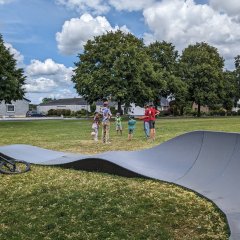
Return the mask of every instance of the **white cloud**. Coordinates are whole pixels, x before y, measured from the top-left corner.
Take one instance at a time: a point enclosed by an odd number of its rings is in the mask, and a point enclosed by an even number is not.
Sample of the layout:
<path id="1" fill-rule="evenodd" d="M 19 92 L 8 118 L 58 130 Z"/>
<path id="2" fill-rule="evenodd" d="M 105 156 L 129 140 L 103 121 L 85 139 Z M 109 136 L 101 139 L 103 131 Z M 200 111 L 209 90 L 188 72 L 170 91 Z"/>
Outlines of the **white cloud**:
<path id="1" fill-rule="evenodd" d="M 111 10 L 111 8 L 115 8 L 118 11 L 139 11 L 147 7 L 152 5 L 155 2 L 157 2 L 157 0 L 56 0 L 55 2 L 58 4 L 63 5 L 72 10 L 74 10 L 80 13 L 86 12 L 90 12 L 93 14 L 105 14 Z"/>
<path id="2" fill-rule="evenodd" d="M 89 14 L 84 14 L 79 18 L 73 18 L 70 20 L 65 22 L 62 28 L 62 31 L 56 33 L 56 39 L 58 43 L 58 48 L 60 52 L 67 55 L 76 54 L 83 49 L 84 44 L 90 39 L 93 39 L 94 36 L 102 35 L 108 31 L 114 31 L 120 29 L 126 32 L 128 30 L 126 26 L 120 28 L 116 25 L 113 29 L 110 24 L 105 17 L 98 16 L 94 18 Z"/>
<path id="3" fill-rule="evenodd" d="M 102 14 L 107 12 L 110 10 L 110 6 L 103 0 L 56 0 L 55 2 L 58 4 L 63 5 L 70 9 L 78 11 L 80 13 L 91 11 L 94 14 Z"/>
<path id="4" fill-rule="evenodd" d="M 238 15 L 239 17 L 240 13 L 240 1 L 238 0 L 209 0 L 209 5 L 214 9 L 218 11 L 226 13 L 230 16 L 234 16 Z"/>
<path id="5" fill-rule="evenodd" d="M 158 3 L 144 10 L 143 13 L 146 23 L 151 31 L 151 33 L 147 33 L 144 38 L 146 43 L 149 43 L 155 40 L 159 40 L 160 41 L 165 40 L 173 43 L 180 51 L 189 45 L 198 42 L 204 41 L 218 48 L 221 54 L 227 59 L 232 58 L 240 53 L 240 47 L 239 43 L 240 39 L 240 25 L 234 21 L 228 15 L 217 12 L 207 5 L 198 5 L 192 0 L 171 0 L 173 1 L 164 0 L 160 3 Z"/>
<path id="6" fill-rule="evenodd" d="M 64 88 L 74 89 L 73 88 L 73 84 L 71 80 L 71 77 L 73 73 L 73 68 L 69 67 L 69 68 L 66 67 L 62 64 L 55 63 L 52 59 L 48 59 L 44 61 L 46 62 L 42 62 L 38 60 L 32 60 L 30 65 L 26 67 L 25 71 L 27 76 L 26 88 L 27 92 L 34 92 L 43 93 L 50 92 L 54 91 L 57 92 Z"/>
<path id="7" fill-rule="evenodd" d="M 55 63 L 52 59 L 46 59 L 45 62 L 43 62 L 33 59 L 35 60 L 32 60 L 30 65 L 26 67 L 26 73 L 31 76 L 46 75 L 55 75 L 64 73 L 68 71 L 69 71 L 69 69 L 68 69 L 62 64 Z M 71 72 L 71 67 L 70 69 Z"/>
<path id="8" fill-rule="evenodd" d="M 155 2 L 157 1 L 153 0 L 109 0 L 109 4 L 115 8 L 116 10 L 120 11 L 124 10 L 129 11 L 139 11 L 146 8 L 147 7 L 151 6 Z"/>
<path id="9" fill-rule="evenodd" d="M 61 89 L 57 92 L 50 94 L 49 97 L 53 99 L 69 98 L 77 97 L 77 94 L 75 93 L 70 89 L 66 88 L 67 89 Z"/>
<path id="10" fill-rule="evenodd" d="M 8 50 L 9 48 L 10 53 L 14 55 L 14 59 L 16 59 L 17 63 L 17 67 L 19 67 L 23 68 L 24 66 L 24 56 L 9 43 L 4 43 L 5 46 Z"/>
<path id="11" fill-rule="evenodd" d="M 29 93 L 41 93 L 52 92 L 57 86 L 53 79 L 43 78 L 45 77 L 40 77 L 36 79 L 33 79 L 28 83 L 25 85 L 25 90 Z"/>

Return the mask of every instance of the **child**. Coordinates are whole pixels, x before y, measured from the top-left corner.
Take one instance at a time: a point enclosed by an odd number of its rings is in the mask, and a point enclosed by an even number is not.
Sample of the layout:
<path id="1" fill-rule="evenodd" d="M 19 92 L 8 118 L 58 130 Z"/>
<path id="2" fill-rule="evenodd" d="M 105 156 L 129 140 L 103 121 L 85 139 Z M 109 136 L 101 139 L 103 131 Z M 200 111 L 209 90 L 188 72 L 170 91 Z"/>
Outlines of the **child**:
<path id="1" fill-rule="evenodd" d="M 94 141 L 98 141 L 98 131 L 100 122 L 100 118 L 98 112 L 96 112 L 94 116 L 94 120 L 92 126 L 93 132 L 91 134 L 94 140 Z"/>
<path id="2" fill-rule="evenodd" d="M 122 134 L 122 119 L 119 112 L 118 114 L 117 112 L 115 120 L 116 126 L 117 136 L 119 132 L 120 131 L 121 136 Z"/>
<path id="3" fill-rule="evenodd" d="M 112 114 L 109 108 L 109 106 L 108 102 L 104 102 L 103 104 L 102 113 L 101 111 L 102 115 L 102 139 L 103 143 L 110 143 L 109 139 L 110 123 L 110 119 L 112 116 Z"/>
<path id="4" fill-rule="evenodd" d="M 129 117 L 128 126 L 128 140 L 132 140 L 133 134 L 135 128 L 136 120 L 133 119 L 133 116 L 131 116 Z"/>

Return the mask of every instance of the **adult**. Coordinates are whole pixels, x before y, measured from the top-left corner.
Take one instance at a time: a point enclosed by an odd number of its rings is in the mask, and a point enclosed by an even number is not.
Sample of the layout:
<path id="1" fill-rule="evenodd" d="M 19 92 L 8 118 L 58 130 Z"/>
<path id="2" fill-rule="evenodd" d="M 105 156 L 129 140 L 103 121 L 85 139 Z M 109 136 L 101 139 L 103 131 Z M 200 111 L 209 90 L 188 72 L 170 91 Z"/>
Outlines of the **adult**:
<path id="1" fill-rule="evenodd" d="M 111 111 L 110 111 L 108 102 L 107 101 L 103 103 L 103 107 L 101 113 L 102 111 L 102 139 L 103 143 L 110 143 L 109 140 L 110 123 L 110 119 L 112 115 Z"/>
<path id="2" fill-rule="evenodd" d="M 155 127 L 156 115 L 157 115 L 161 112 L 155 108 L 153 104 L 150 104 L 150 106 L 148 112 L 149 120 L 150 134 L 150 138 L 153 142 L 155 140 L 156 130 L 155 132 Z"/>

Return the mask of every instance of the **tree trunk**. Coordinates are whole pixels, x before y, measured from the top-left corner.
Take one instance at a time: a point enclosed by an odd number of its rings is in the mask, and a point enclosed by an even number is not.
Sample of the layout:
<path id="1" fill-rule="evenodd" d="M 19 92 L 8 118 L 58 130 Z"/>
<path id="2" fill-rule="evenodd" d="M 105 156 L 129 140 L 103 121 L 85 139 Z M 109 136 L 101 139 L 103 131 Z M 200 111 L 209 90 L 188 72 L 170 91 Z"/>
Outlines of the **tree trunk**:
<path id="1" fill-rule="evenodd" d="M 157 97 L 154 101 L 154 105 L 157 110 L 158 106 L 160 106 L 160 99 L 158 98 Z"/>
<path id="2" fill-rule="evenodd" d="M 184 107 L 182 106 L 180 106 L 180 115 L 183 116 L 184 111 Z"/>
<path id="3" fill-rule="evenodd" d="M 121 100 L 119 100 L 118 103 L 118 114 L 119 112 L 121 116 L 123 114 L 121 106 L 122 104 Z"/>
<path id="4" fill-rule="evenodd" d="M 198 104 L 198 111 L 197 116 L 200 117 L 201 115 L 201 111 L 200 110 L 201 106 L 199 101 Z"/>

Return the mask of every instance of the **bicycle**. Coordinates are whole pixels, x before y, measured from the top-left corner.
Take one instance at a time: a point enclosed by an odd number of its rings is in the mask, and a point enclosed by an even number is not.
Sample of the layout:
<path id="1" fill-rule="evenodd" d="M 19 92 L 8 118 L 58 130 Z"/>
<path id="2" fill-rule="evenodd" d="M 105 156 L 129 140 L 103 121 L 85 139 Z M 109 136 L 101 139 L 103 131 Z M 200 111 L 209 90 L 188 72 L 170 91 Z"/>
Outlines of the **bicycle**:
<path id="1" fill-rule="evenodd" d="M 1 153 L 0 154 L 0 173 L 7 174 L 17 174 L 24 173 L 30 170 L 30 163 L 26 162 L 27 161 L 18 160 L 11 158 Z"/>

